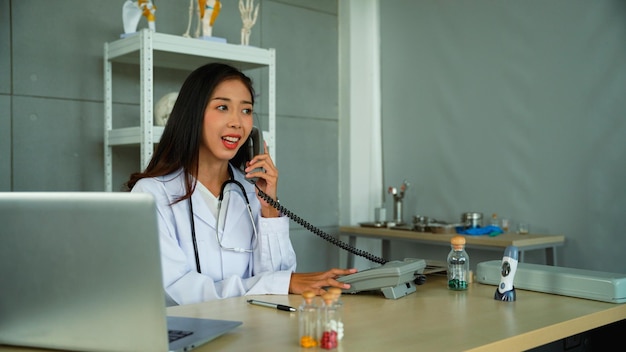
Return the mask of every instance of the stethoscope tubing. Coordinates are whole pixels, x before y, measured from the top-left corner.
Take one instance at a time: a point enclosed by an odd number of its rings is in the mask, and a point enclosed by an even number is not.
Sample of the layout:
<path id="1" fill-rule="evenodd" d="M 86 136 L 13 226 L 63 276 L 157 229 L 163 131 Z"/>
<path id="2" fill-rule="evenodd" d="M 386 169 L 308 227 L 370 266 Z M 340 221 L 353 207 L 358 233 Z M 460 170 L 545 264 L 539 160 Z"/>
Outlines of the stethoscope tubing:
<path id="1" fill-rule="evenodd" d="M 256 234 L 256 225 L 254 224 L 254 220 L 248 196 L 244 187 L 239 181 L 233 179 L 232 171 L 229 167 L 229 171 L 231 178 L 223 183 L 221 187 L 218 199 L 218 211 L 217 218 L 219 218 L 219 212 L 224 196 L 224 191 L 227 185 L 232 183 L 239 187 L 246 202 L 246 204 L 255 233 L 255 237 L 259 237 Z M 191 195 L 188 199 L 191 230 L 191 234 L 194 252 L 197 273 L 201 273 L 201 269 L 198 246 L 196 236 L 194 215 L 192 198 Z M 254 250 L 245 250 L 238 248 L 232 248 L 231 250 L 238 252 L 250 252 Z M 219 231 L 218 226 L 216 222 L 216 231 Z M 220 241 L 220 248 L 224 248 Z M 219 243 L 219 236 L 216 237 Z M 257 242 L 258 238 L 256 238 Z"/>

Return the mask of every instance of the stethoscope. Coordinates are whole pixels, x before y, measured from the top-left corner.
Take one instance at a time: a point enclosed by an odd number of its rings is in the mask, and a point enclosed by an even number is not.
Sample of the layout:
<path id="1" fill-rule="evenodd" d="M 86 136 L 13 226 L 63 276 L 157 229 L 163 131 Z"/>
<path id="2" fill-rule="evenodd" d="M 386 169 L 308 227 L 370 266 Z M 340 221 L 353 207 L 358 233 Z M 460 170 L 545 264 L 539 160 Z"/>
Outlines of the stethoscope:
<path id="1" fill-rule="evenodd" d="M 239 253 L 252 253 L 256 249 L 258 242 L 258 235 L 249 200 L 244 187 L 241 183 L 233 178 L 233 173 L 229 166 L 228 170 L 230 178 L 223 183 L 220 190 L 218 201 L 216 219 L 216 238 L 219 245 L 222 250 L 232 251 Z M 234 184 L 239 187 L 245 200 L 248 212 L 253 228 L 253 239 L 254 245 L 252 249 L 239 248 L 235 247 L 233 248 L 224 246 L 219 236 L 219 222 L 221 206 L 224 196 L 224 190 L 228 184 Z M 188 199 L 190 212 L 189 210 L 191 229 L 191 233 L 195 259 L 197 272 L 201 274 L 201 268 L 200 264 L 198 247 L 196 238 L 195 223 L 193 213 L 193 206 L 192 199 L 191 195 Z"/>

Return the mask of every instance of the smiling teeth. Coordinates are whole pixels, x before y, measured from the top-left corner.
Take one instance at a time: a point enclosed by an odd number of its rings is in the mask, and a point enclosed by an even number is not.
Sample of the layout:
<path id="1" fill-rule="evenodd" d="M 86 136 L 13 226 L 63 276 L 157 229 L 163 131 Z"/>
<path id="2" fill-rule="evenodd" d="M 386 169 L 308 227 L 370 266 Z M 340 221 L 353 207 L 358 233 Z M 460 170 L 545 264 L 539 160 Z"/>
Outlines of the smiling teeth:
<path id="1" fill-rule="evenodd" d="M 239 138 L 233 137 L 223 137 L 223 139 L 234 143 L 239 141 Z"/>

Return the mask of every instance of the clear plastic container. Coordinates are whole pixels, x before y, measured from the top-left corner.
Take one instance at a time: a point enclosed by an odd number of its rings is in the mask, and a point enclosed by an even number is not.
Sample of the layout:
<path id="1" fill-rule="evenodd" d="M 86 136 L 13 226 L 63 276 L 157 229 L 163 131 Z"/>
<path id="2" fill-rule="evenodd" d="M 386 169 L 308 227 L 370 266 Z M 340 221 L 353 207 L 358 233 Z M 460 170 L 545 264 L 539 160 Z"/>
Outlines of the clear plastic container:
<path id="1" fill-rule="evenodd" d="M 315 294 L 311 291 L 306 291 L 302 293 L 303 301 L 298 309 L 299 321 L 299 343 L 301 347 L 308 348 L 317 347 L 320 336 L 319 335 L 319 324 L 320 320 L 319 313 L 319 307 L 314 303 Z"/>
<path id="2" fill-rule="evenodd" d="M 343 311 L 343 302 L 341 299 L 342 290 L 337 287 L 332 287 L 327 289 L 328 293 L 332 294 L 334 298 L 333 303 L 335 307 L 335 314 L 337 322 L 337 328 L 338 340 L 340 341 L 343 339 L 344 335 Z"/>
<path id="3" fill-rule="evenodd" d="M 496 213 L 493 213 L 492 216 L 490 223 L 491 227 L 492 226 L 500 227 L 500 221 Z"/>
<path id="4" fill-rule="evenodd" d="M 465 250 L 465 245 L 466 241 L 464 236 L 454 236 L 451 240 L 451 250 L 447 258 L 448 288 L 452 290 L 460 291 L 467 290 L 468 286 L 470 273 L 469 272 L 470 265 L 469 264 L 469 257 Z"/>
<path id="5" fill-rule="evenodd" d="M 338 347 L 339 340 L 338 337 L 338 316 L 336 307 L 334 303 L 335 296 L 331 293 L 327 293 L 322 296 L 324 303 L 321 308 L 320 312 L 321 322 L 321 334 L 319 346 L 323 349 L 334 349 Z"/>

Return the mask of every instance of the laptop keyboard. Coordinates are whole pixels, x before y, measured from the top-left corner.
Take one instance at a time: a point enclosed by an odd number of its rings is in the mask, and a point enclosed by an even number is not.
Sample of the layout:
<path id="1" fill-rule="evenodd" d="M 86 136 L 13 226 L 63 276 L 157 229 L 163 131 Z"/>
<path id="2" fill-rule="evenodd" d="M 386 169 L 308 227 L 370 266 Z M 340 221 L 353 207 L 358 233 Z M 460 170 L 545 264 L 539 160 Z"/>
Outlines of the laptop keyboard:
<path id="1" fill-rule="evenodd" d="M 170 343 L 174 341 L 178 340 L 182 338 L 190 335 L 194 333 L 192 331 L 172 330 L 168 330 L 169 341 Z"/>

